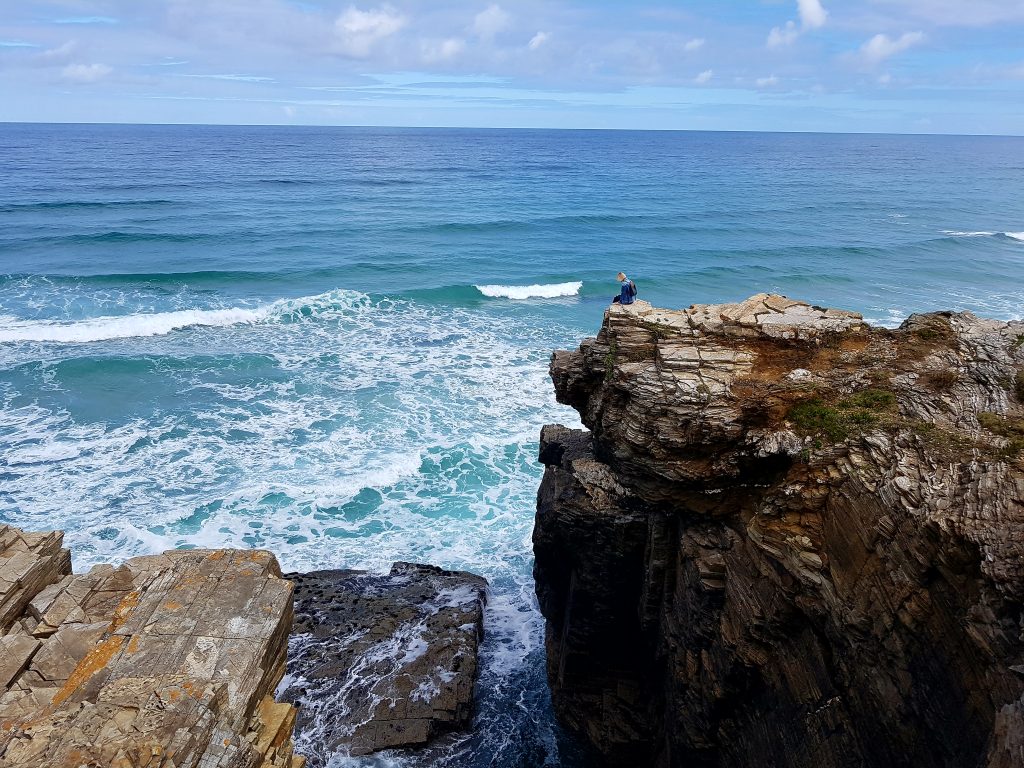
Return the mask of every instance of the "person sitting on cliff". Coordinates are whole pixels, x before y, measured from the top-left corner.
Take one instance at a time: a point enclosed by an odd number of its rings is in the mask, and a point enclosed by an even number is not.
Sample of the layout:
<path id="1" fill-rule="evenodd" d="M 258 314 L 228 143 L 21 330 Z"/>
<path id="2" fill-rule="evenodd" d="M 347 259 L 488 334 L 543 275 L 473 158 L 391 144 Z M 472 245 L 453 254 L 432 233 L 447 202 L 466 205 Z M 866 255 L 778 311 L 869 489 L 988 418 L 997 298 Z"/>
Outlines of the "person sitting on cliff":
<path id="1" fill-rule="evenodd" d="M 617 277 L 621 284 L 620 294 L 614 297 L 612 302 L 624 305 L 628 305 L 634 303 L 637 293 L 636 287 L 632 280 L 629 280 L 623 272 L 618 272 Z"/>

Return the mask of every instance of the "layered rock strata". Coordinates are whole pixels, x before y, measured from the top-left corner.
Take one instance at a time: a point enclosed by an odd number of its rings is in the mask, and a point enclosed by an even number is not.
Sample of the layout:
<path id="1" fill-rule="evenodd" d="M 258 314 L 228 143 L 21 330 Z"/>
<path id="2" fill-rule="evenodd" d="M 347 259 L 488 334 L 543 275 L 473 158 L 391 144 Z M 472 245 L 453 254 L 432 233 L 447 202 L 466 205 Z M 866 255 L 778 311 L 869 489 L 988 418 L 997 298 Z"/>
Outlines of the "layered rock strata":
<path id="1" fill-rule="evenodd" d="M 546 472 L 539 492 L 535 538 L 537 595 L 547 622 L 548 669 L 556 710 L 610 765 L 837 768 L 1024 765 L 1024 327 L 950 312 L 913 316 L 897 331 L 869 327 L 859 315 L 762 294 L 741 303 L 662 311 L 643 302 L 609 309 L 598 337 L 552 357 L 551 373 L 559 400 L 578 409 L 589 432 L 545 427 L 540 450 Z"/>
<path id="2" fill-rule="evenodd" d="M 483 633 L 483 611 L 487 582 L 479 576 L 422 565 L 396 562 L 387 576 L 348 570 L 333 570 L 287 575 L 295 584 L 295 621 L 286 681 L 280 698 L 300 704 L 296 738 L 313 765 L 322 765 L 335 750 L 357 756 L 384 749 L 423 745 L 438 733 L 469 724 L 477 672 L 477 649 Z"/>
<path id="3" fill-rule="evenodd" d="M 3 608 L 0 645 L 0 766 L 51 768 L 164 766 L 206 768 L 301 768 L 304 759 L 292 754 L 293 707 L 275 703 L 270 694 L 283 673 L 291 613 L 291 584 L 282 578 L 275 558 L 268 552 L 180 551 L 132 559 L 119 567 L 99 566 L 82 575 L 71 575 L 69 551 L 61 547 L 61 532 L 31 534 L 0 525 L 0 604 Z"/>

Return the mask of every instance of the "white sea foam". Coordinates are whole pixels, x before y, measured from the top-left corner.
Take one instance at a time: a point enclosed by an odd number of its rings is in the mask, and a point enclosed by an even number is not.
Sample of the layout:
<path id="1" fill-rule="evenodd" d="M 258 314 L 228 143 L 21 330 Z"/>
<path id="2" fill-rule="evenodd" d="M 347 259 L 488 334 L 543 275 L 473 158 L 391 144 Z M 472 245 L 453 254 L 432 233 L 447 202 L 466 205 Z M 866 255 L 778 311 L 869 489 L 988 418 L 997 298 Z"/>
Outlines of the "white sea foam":
<path id="1" fill-rule="evenodd" d="M 943 234 L 952 237 L 966 238 L 987 237 L 1004 237 L 1019 241 L 1024 241 L 1024 232 L 1013 232 L 1007 231 L 1003 232 L 991 231 L 967 231 L 943 230 Z"/>
<path id="2" fill-rule="evenodd" d="M 360 294 L 343 291 L 332 291 L 319 295 L 294 299 L 284 299 L 260 306 L 204 309 L 188 309 L 172 311 L 87 318 L 76 322 L 36 321 L 20 319 L 10 316 L 0 316 L 0 343 L 29 342 L 83 343 L 120 339 L 162 336 L 183 329 L 197 327 L 226 327 L 274 321 L 290 321 L 323 316 L 333 311 L 345 309 L 366 298 Z"/>
<path id="3" fill-rule="evenodd" d="M 518 300 L 533 298 L 553 298 L 577 295 L 584 284 L 580 281 L 555 284 L 542 284 L 523 286 L 489 285 L 476 285 L 475 287 L 485 296 L 493 298 L 506 298 Z"/>
<path id="4" fill-rule="evenodd" d="M 581 331 L 455 308 L 380 301 L 342 291 L 242 309 L 262 315 L 169 345 L 167 338 L 138 336 L 118 351 L 138 360 L 157 359 L 156 369 L 131 369 L 131 386 L 147 393 L 136 412 L 116 400 L 84 411 L 79 405 L 106 383 L 118 384 L 118 373 L 103 373 L 104 360 L 89 363 L 87 381 L 76 378 L 93 351 L 69 345 L 7 344 L 0 350 L 0 431 L 10 460 L 0 500 L 0 517 L 34 529 L 64 526 L 78 569 L 180 546 L 265 547 L 277 552 L 286 570 L 346 567 L 385 572 L 398 559 L 481 573 L 493 584 L 485 619 L 488 629 L 482 648 L 479 706 L 488 724 L 485 732 L 444 742 L 443 754 L 393 759 L 395 765 L 441 766 L 472 763 L 469 753 L 513 757 L 547 705 L 543 674 L 543 620 L 536 608 L 531 572 L 530 542 L 537 484 L 536 441 L 543 423 L 579 424 L 574 413 L 556 404 L 546 372 L 549 349 L 573 343 Z M 537 735 L 557 765 L 555 738 L 543 723 Z M 330 765 L 369 766 L 366 758 L 333 756 Z"/>
<path id="5" fill-rule="evenodd" d="M 39 342 L 82 343 L 126 338 L 164 335 L 183 328 L 209 326 L 228 326 L 237 324 L 257 322 L 266 318 L 266 310 L 224 309 L 220 310 L 188 310 L 159 313 L 100 317 L 69 323 L 42 321 L 7 320 L 0 325 L 0 342 Z"/>

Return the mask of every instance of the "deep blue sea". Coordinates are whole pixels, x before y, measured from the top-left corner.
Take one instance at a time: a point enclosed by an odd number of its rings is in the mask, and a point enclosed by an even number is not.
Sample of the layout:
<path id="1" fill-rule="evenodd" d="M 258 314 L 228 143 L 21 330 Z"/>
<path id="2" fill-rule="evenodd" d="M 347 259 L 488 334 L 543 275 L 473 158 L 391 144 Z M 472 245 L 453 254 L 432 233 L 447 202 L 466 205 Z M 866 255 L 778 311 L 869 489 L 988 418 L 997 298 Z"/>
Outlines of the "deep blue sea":
<path id="1" fill-rule="evenodd" d="M 527 766 L 575 764 L 572 748 L 553 725 L 543 671 L 543 622 L 534 605 L 530 538 L 539 468 L 535 458 L 539 429 L 546 422 L 578 423 L 574 413 L 556 404 L 545 372 L 550 353 L 596 331 L 620 269 L 636 280 L 642 298 L 667 306 L 735 300 L 766 290 L 860 312 L 888 326 L 917 310 L 964 309 L 1002 319 L 1024 315 L 1024 138 L 639 132 L 130 126 L 3 125 L 0 130 L 0 521 L 31 529 L 64 528 L 78 568 L 181 546 L 266 547 L 276 552 L 286 569 L 333 567 L 384 569 L 399 559 L 477 571 L 492 581 L 477 720 L 472 734 L 450 738 L 430 753 L 335 760 L 337 766 Z"/>

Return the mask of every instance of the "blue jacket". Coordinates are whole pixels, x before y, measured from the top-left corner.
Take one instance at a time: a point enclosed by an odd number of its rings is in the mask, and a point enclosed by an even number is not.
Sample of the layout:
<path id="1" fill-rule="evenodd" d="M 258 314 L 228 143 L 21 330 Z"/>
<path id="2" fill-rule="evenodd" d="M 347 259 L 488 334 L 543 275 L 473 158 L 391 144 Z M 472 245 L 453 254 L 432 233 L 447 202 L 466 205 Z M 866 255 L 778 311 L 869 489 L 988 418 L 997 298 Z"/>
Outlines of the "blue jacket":
<path id="1" fill-rule="evenodd" d="M 620 294 L 620 304 L 630 304 L 634 303 L 634 297 L 632 291 L 632 281 L 627 279 L 622 284 Z"/>

